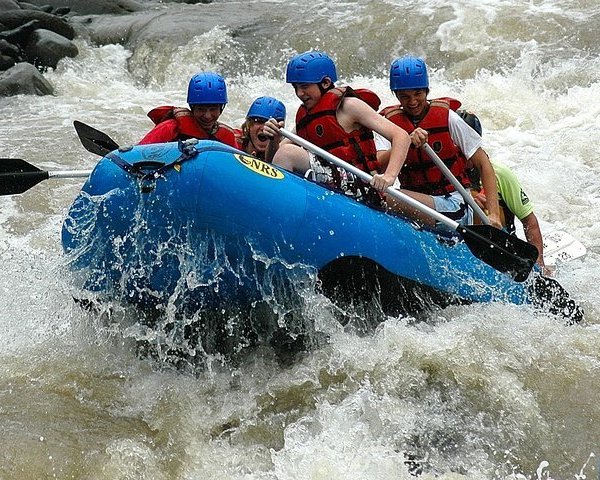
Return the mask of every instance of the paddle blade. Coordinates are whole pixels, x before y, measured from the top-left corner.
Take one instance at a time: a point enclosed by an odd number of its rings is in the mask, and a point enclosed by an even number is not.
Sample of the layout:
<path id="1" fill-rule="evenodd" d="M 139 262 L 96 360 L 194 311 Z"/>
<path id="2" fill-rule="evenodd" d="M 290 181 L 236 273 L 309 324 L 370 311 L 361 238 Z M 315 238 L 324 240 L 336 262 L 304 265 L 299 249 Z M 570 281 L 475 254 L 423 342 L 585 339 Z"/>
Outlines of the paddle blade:
<path id="1" fill-rule="evenodd" d="M 73 124 L 81 142 L 85 149 L 92 153 L 103 156 L 119 148 L 119 145 L 107 135 L 104 133 L 79 121 L 74 121 Z"/>
<path id="2" fill-rule="evenodd" d="M 7 158 L 0 158 L 0 173 L 10 173 L 33 172 L 40 172 L 41 170 L 35 166 L 21 159 Z"/>
<path id="3" fill-rule="evenodd" d="M 457 230 L 463 237 L 466 244 L 474 256 L 501 272 L 510 274 L 515 281 L 522 282 L 527 279 L 538 258 L 538 251 L 535 246 L 503 231 L 488 225 L 476 225 L 464 226 L 460 225 Z"/>
<path id="4" fill-rule="evenodd" d="M 17 159 L 4 158 L 0 160 L 0 195 L 10 195 L 22 193 L 44 180 L 49 178 L 48 171 L 43 171 L 23 160 Z"/>
<path id="5" fill-rule="evenodd" d="M 544 309 L 547 309 L 550 313 L 563 316 L 567 320 L 567 324 L 570 325 L 581 323 L 584 318 L 584 311 L 570 296 L 568 292 L 554 279 L 538 275 L 533 280 L 529 286 L 533 304 Z"/>
<path id="6" fill-rule="evenodd" d="M 544 255 L 544 261 L 547 266 L 551 266 L 577 259 L 583 257 L 587 254 L 587 248 L 577 239 L 565 231 L 556 230 L 545 234 L 543 239 Z"/>

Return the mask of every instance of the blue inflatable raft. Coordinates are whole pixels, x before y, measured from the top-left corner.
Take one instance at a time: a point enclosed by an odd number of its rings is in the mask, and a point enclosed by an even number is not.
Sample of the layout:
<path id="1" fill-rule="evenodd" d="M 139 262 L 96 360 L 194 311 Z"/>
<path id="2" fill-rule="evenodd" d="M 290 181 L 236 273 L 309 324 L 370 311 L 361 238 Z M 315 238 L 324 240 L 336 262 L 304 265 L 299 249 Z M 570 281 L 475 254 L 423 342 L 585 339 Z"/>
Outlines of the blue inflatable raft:
<path id="1" fill-rule="evenodd" d="M 98 163 L 73 204 L 63 225 L 62 242 L 74 270 L 79 273 L 83 288 L 106 296 L 145 306 L 167 305 L 177 298 L 198 306 L 246 302 L 279 295 L 281 283 L 319 278 L 318 287 L 334 299 L 356 294 L 377 294 L 384 310 L 395 313 L 414 309 L 415 303 L 484 302 L 497 301 L 518 304 L 535 303 L 552 295 L 532 287 L 532 280 L 520 283 L 476 258 L 455 232 L 442 233 L 423 228 L 403 218 L 370 208 L 347 197 L 219 143 L 208 141 L 143 145 L 111 152 Z"/>

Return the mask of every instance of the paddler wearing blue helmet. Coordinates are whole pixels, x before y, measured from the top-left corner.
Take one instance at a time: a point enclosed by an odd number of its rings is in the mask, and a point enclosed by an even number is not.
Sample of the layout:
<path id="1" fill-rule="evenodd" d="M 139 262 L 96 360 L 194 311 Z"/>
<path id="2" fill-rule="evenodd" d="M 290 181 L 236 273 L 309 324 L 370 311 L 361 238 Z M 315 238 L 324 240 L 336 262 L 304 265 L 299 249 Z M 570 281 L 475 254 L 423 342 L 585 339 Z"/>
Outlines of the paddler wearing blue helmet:
<path id="1" fill-rule="evenodd" d="M 365 89 L 354 90 L 350 87 L 336 87 L 335 83 L 338 79 L 336 65 L 330 56 L 321 51 L 308 51 L 294 56 L 287 64 L 286 82 L 291 84 L 301 104 L 296 114 L 295 121 L 297 135 L 373 176 L 370 185 L 330 164 L 325 160 L 286 139 L 282 140 L 273 160 L 273 164 L 302 175 L 311 174 L 310 178 L 331 188 L 343 191 L 346 195 L 374 206 L 383 207 L 382 192 L 394 183 L 406 156 L 410 142 L 407 133 L 376 113 L 380 102 L 374 93 Z M 380 171 L 373 136 L 374 130 L 391 142 L 391 158 L 385 170 Z M 279 135 L 279 127 L 275 121 L 268 121 L 263 130 L 270 136 Z"/>
<path id="2" fill-rule="evenodd" d="M 156 107 L 148 113 L 148 117 L 157 125 L 143 137 L 139 144 L 161 143 L 182 140 L 191 138 L 215 140 L 237 148 L 238 146 L 234 130 L 230 127 L 218 121 L 228 101 L 226 83 L 224 78 L 216 72 L 199 72 L 191 78 L 188 85 L 187 100 L 189 108 L 169 106 Z"/>
<path id="3" fill-rule="evenodd" d="M 286 107 L 281 101 L 273 97 L 267 96 L 262 96 L 254 100 L 248 111 L 244 122 L 238 132 L 238 142 L 242 150 L 260 159 L 269 161 L 272 157 L 278 146 L 280 138 L 273 139 L 263 133 L 263 126 L 271 118 L 278 122 L 281 127 L 285 126 L 286 112 Z M 266 158 L 267 151 L 269 151 L 270 158 Z"/>
<path id="4" fill-rule="evenodd" d="M 420 148 L 427 143 L 462 186 L 468 189 L 470 184 L 467 168 L 470 164 L 479 170 L 486 193 L 490 189 L 486 205 L 490 224 L 501 229 L 499 208 L 494 170 L 483 149 L 481 136 L 471 129 L 454 110 L 460 106 L 460 102 L 447 97 L 428 100 L 430 86 L 427 65 L 422 58 L 408 55 L 394 60 L 390 67 L 390 89 L 400 103 L 383 108 L 380 114 L 409 133 L 411 140 L 411 147 L 399 177 L 402 192 L 459 223 L 467 225 L 473 223 L 473 213 L 467 201 L 424 149 Z M 416 218 L 426 224 L 436 224 L 432 219 L 394 200 L 389 202 L 393 209 Z M 377 139 L 378 160 L 385 166 L 389 146 L 385 140 Z"/>
<path id="5" fill-rule="evenodd" d="M 545 266 L 544 255 L 544 241 L 537 216 L 534 212 L 534 207 L 515 173 L 507 166 L 499 162 L 490 159 L 496 175 L 501 220 L 505 229 L 512 234 L 516 233 L 515 218 L 519 219 L 522 224 L 526 240 L 537 248 L 539 253 L 537 262 L 546 276 L 552 276 L 553 268 Z M 475 200 L 484 209 L 487 201 L 486 191 L 481 187 L 481 181 L 477 169 L 471 167 L 470 172 L 472 185 L 471 192 Z M 481 136 L 482 132 L 482 126 L 478 116 L 468 110 L 457 110 L 458 115 L 474 130 Z"/>

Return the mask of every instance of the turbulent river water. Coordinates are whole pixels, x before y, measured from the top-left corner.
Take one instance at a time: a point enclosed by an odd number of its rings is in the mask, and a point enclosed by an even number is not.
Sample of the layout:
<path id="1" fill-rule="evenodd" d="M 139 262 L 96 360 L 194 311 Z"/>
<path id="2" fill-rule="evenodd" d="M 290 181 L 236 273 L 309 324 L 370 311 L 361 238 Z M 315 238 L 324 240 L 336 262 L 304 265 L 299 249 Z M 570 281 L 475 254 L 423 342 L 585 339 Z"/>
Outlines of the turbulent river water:
<path id="1" fill-rule="evenodd" d="M 237 368 L 215 362 L 195 376 L 138 356 L 123 322 L 83 311 L 71 300 L 75 293 L 60 244 L 60 226 L 82 182 L 78 179 L 48 180 L 21 195 L 0 198 L 0 479 L 80 478 L 85 479 L 411 479 L 407 458 L 418 458 L 425 478 L 458 479 L 597 479 L 600 439 L 600 305 L 596 282 L 600 276 L 600 164 L 595 146 L 600 132 L 600 44 L 597 40 L 600 8 L 595 0 L 333 0 L 239 1 L 239 16 L 247 5 L 266 11 L 263 23 L 241 37 L 227 29 L 228 19 L 181 48 L 140 44 L 134 53 L 118 45 L 94 46 L 78 39 L 79 55 L 45 74 L 56 90 L 54 97 L 19 96 L 0 99 L 0 156 L 23 159 L 47 170 L 91 169 L 98 158 L 82 149 L 71 122 L 77 119 L 104 131 L 121 144 L 134 143 L 152 126 L 145 113 L 159 104 L 185 105 L 186 80 L 197 71 L 216 68 L 228 77 L 230 101 L 221 119 L 237 127 L 254 97 L 273 93 L 287 103 L 290 123 L 298 102 L 282 75 L 291 53 L 319 47 L 335 57 L 342 83 L 374 89 L 388 105 L 394 101 L 386 83 L 390 60 L 407 52 L 424 56 L 430 66 L 431 96 L 454 96 L 482 119 L 486 151 L 515 169 L 546 226 L 568 231 L 588 247 L 587 257 L 558 267 L 556 278 L 585 309 L 587 318 L 581 326 L 565 326 L 562 320 L 524 306 L 485 304 L 454 307 L 434 312 L 423 322 L 391 317 L 372 335 L 361 336 L 343 330 L 321 307 L 328 301 L 316 294 L 307 298 L 308 309 L 331 341 L 288 367 L 279 366 L 269 351 L 251 353 Z"/>

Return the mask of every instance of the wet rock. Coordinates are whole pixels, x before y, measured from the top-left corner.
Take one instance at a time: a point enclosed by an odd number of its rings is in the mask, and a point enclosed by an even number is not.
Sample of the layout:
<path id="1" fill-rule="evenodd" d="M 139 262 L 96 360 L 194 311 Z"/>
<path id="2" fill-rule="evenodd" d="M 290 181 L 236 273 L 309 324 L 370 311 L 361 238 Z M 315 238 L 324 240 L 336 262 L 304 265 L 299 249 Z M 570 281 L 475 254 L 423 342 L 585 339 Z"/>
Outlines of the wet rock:
<path id="1" fill-rule="evenodd" d="M 195 37 L 217 26 L 226 24 L 229 29 L 241 31 L 250 25 L 254 25 L 261 22 L 266 14 L 263 10 L 251 4 L 244 5 L 244 15 L 239 14 L 239 4 L 218 3 L 201 7 L 188 5 L 184 5 L 180 8 L 169 10 L 153 10 L 125 16 L 114 17 L 106 16 L 83 16 L 71 18 L 80 33 L 90 38 L 93 43 L 101 45 L 118 43 L 133 49 L 140 44 L 152 44 L 158 42 L 175 46 L 185 45 Z"/>
<path id="2" fill-rule="evenodd" d="M 126 14 L 134 12 L 141 11 L 146 9 L 143 4 L 135 0 L 46 0 L 28 0 L 29 3 L 39 6 L 46 4 L 50 4 L 55 9 L 68 7 L 73 14 L 87 15 L 88 14 Z"/>
<path id="3" fill-rule="evenodd" d="M 54 15 L 63 16 L 64 16 L 70 13 L 71 9 L 70 7 L 58 7 L 60 8 L 56 8 L 53 12 Z"/>
<path id="4" fill-rule="evenodd" d="M 58 61 L 65 57 L 73 57 L 77 56 L 79 52 L 75 44 L 66 38 L 49 30 L 41 29 L 37 29 L 33 33 L 24 49 L 27 56 L 28 61 L 39 67 L 47 67 L 56 68 Z"/>
<path id="5" fill-rule="evenodd" d="M 27 24 L 32 21 L 38 21 L 37 27 L 52 31 L 70 40 L 74 39 L 75 33 L 74 28 L 64 19 L 58 16 L 35 10 L 8 10 L 4 12 L 0 11 L 0 23 L 11 29 L 17 29 Z"/>
<path id="6" fill-rule="evenodd" d="M 21 49 L 17 46 L 11 43 L 4 39 L 0 39 L 0 54 L 5 55 L 11 57 L 16 60 L 21 60 Z"/>
<path id="7" fill-rule="evenodd" d="M 6 71 L 0 74 L 0 96 L 8 96 L 20 94 L 41 95 L 53 94 L 53 87 L 33 65 L 28 63 L 19 63 Z"/>
<path id="8" fill-rule="evenodd" d="M 169 4 L 170 3 L 176 3 L 195 4 L 206 4 L 213 3 L 213 0 L 170 0 Z"/>
<path id="9" fill-rule="evenodd" d="M 0 11 L 19 9 L 21 8 L 19 4 L 16 1 L 12 0 L 0 0 Z"/>
<path id="10" fill-rule="evenodd" d="M 13 66 L 14 66 L 16 62 L 14 58 L 0 53 L 0 71 L 7 70 Z"/>
<path id="11" fill-rule="evenodd" d="M 32 20 L 16 28 L 9 30 L 5 30 L 0 33 L 0 38 L 7 41 L 14 45 L 22 45 L 28 41 L 33 31 L 39 27 L 39 22 L 36 20 Z"/>
<path id="12" fill-rule="evenodd" d="M 50 5 L 37 6 L 27 2 L 19 2 L 19 4 L 20 8 L 28 10 L 33 10 L 42 11 L 48 13 L 52 13 L 53 9 L 54 8 Z"/>
<path id="13" fill-rule="evenodd" d="M 0 72 L 3 72 L 0 81 L 0 96 L 20 94 L 33 94 L 42 95 L 53 93 L 53 88 L 45 79 L 38 69 L 55 68 L 60 60 L 65 57 L 75 57 L 80 52 L 72 41 L 75 36 L 75 29 L 63 16 L 70 12 L 70 5 L 54 5 L 36 0 L 19 1 L 15 0 L 0 0 Z M 99 2 L 88 2 L 95 4 Z"/>

